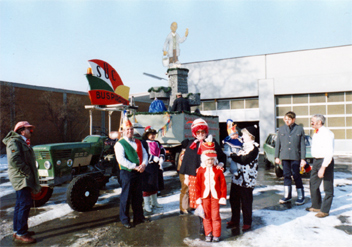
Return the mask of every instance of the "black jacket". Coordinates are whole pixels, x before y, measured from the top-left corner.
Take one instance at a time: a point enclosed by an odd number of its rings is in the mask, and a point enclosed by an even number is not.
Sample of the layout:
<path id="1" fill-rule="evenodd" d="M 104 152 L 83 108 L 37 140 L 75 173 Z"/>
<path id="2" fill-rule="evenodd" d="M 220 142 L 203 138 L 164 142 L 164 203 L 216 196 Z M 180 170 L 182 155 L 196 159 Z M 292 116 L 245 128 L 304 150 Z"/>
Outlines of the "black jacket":
<path id="1" fill-rule="evenodd" d="M 182 97 L 180 97 L 175 100 L 171 109 L 171 111 L 186 111 L 190 112 L 190 108 L 189 101 L 186 99 Z"/>
<path id="2" fill-rule="evenodd" d="M 198 141 L 196 148 L 191 150 L 190 146 L 193 142 L 195 139 L 192 140 L 186 139 L 180 144 L 182 144 L 182 148 L 186 148 L 180 169 L 180 173 L 189 175 L 196 176 L 196 170 L 200 167 L 201 161 L 201 155 L 197 155 L 198 148 L 200 143 Z M 217 157 L 218 161 L 223 163 L 224 165 L 224 172 L 226 169 L 226 156 L 223 152 L 219 144 L 214 140 L 215 145 L 215 149 L 217 153 Z"/>

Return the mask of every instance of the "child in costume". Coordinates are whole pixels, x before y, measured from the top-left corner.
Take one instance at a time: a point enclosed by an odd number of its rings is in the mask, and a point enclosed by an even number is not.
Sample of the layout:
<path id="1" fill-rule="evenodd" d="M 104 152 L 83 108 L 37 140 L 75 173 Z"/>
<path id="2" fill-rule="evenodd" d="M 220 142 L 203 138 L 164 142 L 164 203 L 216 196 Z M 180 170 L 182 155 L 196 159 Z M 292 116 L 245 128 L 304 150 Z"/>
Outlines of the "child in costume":
<path id="1" fill-rule="evenodd" d="M 226 206 L 226 201 L 227 189 L 225 177 L 222 170 L 217 168 L 217 154 L 215 150 L 215 144 L 212 142 L 203 142 L 201 145 L 201 166 L 197 169 L 196 184 L 196 203 L 201 205 L 204 210 L 204 217 L 203 222 L 205 234 L 205 241 L 209 242 L 211 241 L 218 242 L 221 235 L 221 220 L 219 210 L 221 204 Z"/>
<path id="2" fill-rule="evenodd" d="M 246 231 L 251 229 L 252 219 L 253 192 L 256 181 L 258 170 L 259 144 L 255 142 L 255 137 L 257 134 L 257 126 L 253 126 L 242 129 L 244 143 L 243 145 L 243 149 L 237 153 L 231 153 L 230 158 L 235 162 L 241 165 L 237 175 L 233 175 L 232 179 L 230 195 L 230 199 L 231 209 L 232 214 L 231 221 L 227 222 L 227 228 L 239 227 L 240 219 L 240 210 L 242 210 L 243 216 L 243 224 L 242 231 Z"/>
<path id="3" fill-rule="evenodd" d="M 240 165 L 235 162 L 230 158 L 230 154 L 233 153 L 237 153 L 241 150 L 243 145 L 243 141 L 241 137 L 240 139 L 238 133 L 237 128 L 237 124 L 235 124 L 231 119 L 227 119 L 227 129 L 229 136 L 228 136 L 223 140 L 224 148 L 224 152 L 227 156 L 228 157 L 228 161 L 230 164 L 230 170 L 231 174 L 236 175 L 238 175 L 238 172 L 240 168 Z"/>
<path id="4" fill-rule="evenodd" d="M 162 167 L 165 157 L 165 150 L 158 140 L 157 142 L 155 139 L 157 132 L 156 130 L 151 128 L 151 126 L 147 126 L 143 135 L 142 140 L 143 138 L 142 144 L 145 149 L 148 153 L 148 165 L 142 175 L 142 187 L 144 203 L 144 210 L 149 213 L 153 212 L 152 211 L 151 206 L 160 208 L 162 207 L 157 201 L 157 192 L 164 189 L 163 186 L 164 185 L 162 176 L 159 176 L 159 173 L 162 173 L 163 168 Z"/>
<path id="5" fill-rule="evenodd" d="M 195 187 L 196 182 L 197 170 L 200 166 L 201 162 L 201 143 L 206 142 L 206 139 L 209 133 L 209 129 L 208 125 L 205 120 L 199 118 L 191 122 L 186 123 L 192 123 L 191 128 L 192 134 L 195 139 L 185 139 L 181 144 L 183 149 L 185 150 L 182 161 L 179 171 L 180 180 L 181 184 L 180 203 L 180 213 L 184 214 L 188 214 L 188 210 L 197 208 L 196 200 Z M 216 154 L 219 161 L 217 165 L 220 169 L 222 166 L 225 170 L 224 164 L 226 163 L 226 156 L 223 152 L 220 146 L 215 139 L 211 141 L 214 142 Z M 203 219 L 199 217 L 200 223 L 200 227 L 199 231 L 200 235 L 204 235 Z"/>

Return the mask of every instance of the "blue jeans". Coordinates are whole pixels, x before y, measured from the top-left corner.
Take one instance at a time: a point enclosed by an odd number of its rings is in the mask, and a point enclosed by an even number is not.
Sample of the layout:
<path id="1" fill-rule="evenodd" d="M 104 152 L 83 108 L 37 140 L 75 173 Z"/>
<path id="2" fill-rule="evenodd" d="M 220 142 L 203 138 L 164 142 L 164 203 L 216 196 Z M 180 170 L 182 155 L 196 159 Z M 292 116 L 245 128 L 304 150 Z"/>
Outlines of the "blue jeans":
<path id="1" fill-rule="evenodd" d="M 28 220 L 30 209 L 32 205 L 31 189 L 28 187 L 26 187 L 18 191 L 16 191 L 16 202 L 14 212 L 13 225 L 13 229 L 16 234 L 20 236 L 24 235 L 27 233 L 28 229 Z"/>
<path id="2" fill-rule="evenodd" d="M 300 160 L 282 160 L 283 169 L 284 183 L 285 186 L 291 186 L 292 184 L 292 179 L 291 177 L 292 175 L 295 182 L 296 188 L 303 188 L 303 185 L 300 173 Z"/>

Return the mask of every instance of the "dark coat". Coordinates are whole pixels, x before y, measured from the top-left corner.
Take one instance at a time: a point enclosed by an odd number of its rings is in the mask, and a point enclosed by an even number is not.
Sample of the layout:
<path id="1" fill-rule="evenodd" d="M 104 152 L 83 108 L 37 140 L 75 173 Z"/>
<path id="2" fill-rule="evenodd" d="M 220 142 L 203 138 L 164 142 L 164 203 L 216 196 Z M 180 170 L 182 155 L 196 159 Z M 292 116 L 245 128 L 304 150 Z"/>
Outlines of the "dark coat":
<path id="1" fill-rule="evenodd" d="M 33 193 L 38 193 L 41 189 L 39 181 L 38 172 L 36 166 L 36 161 L 34 152 L 32 148 L 27 145 L 22 136 L 17 133 L 11 130 L 3 140 L 3 142 L 6 146 L 7 157 L 8 161 L 8 171 L 9 179 L 14 189 L 17 191 L 27 187 L 31 188 Z"/>
<path id="2" fill-rule="evenodd" d="M 189 175 L 196 176 L 196 170 L 200 167 L 201 161 L 201 155 L 198 155 L 197 152 L 200 144 L 198 141 L 196 148 L 191 150 L 190 146 L 193 142 L 195 139 L 191 140 L 187 139 L 181 142 L 182 148 L 186 149 L 184 155 L 180 169 L 179 173 Z M 215 145 L 215 149 L 217 153 L 217 157 L 218 161 L 223 163 L 224 164 L 224 168 L 226 171 L 226 156 L 223 152 L 219 144 L 214 140 Z"/>
<path id="3" fill-rule="evenodd" d="M 305 138 L 305 134 L 303 128 L 297 124 L 293 124 L 292 130 L 286 125 L 280 127 L 278 131 L 275 149 L 275 158 L 279 158 L 282 160 L 298 160 L 305 159 L 306 153 Z"/>
<path id="4" fill-rule="evenodd" d="M 143 147 L 144 147 L 148 154 L 148 164 L 145 170 L 142 174 L 142 191 L 150 192 L 159 191 L 164 189 L 164 184 L 162 175 L 161 178 L 159 174 L 163 172 L 160 170 L 159 163 L 153 161 L 154 157 L 150 152 L 148 143 L 145 139 L 142 142 Z M 154 141 L 159 144 L 158 145 L 160 149 L 160 153 L 159 158 L 161 157 L 165 160 L 165 150 L 162 146 L 159 141 Z"/>
<path id="5" fill-rule="evenodd" d="M 186 111 L 190 112 L 190 108 L 189 101 L 186 99 L 182 97 L 179 98 L 177 98 L 173 103 L 173 107 L 172 105 L 171 111 Z"/>

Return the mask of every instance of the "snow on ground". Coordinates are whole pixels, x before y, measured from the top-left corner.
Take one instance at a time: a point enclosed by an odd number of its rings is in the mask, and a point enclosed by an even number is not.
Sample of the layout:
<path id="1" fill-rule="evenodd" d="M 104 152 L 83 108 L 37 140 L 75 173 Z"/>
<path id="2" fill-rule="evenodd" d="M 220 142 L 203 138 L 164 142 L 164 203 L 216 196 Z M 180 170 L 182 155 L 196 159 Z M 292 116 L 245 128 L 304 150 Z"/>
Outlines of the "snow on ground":
<path id="1" fill-rule="evenodd" d="M 253 225 L 253 230 L 239 236 L 233 241 L 224 240 L 217 243 L 207 243 L 198 238 L 195 239 L 185 238 L 184 243 L 189 246 L 243 246 L 252 247 L 292 246 L 314 246 L 327 247 L 334 246 L 338 247 L 347 246 L 352 240 L 351 236 L 339 228 L 343 227 L 352 228 L 352 181 L 349 174 L 340 172 L 335 172 L 335 177 L 334 181 L 335 189 L 335 194 L 331 210 L 329 216 L 321 219 L 314 216 L 315 214 L 304 210 L 307 205 L 296 207 L 282 211 L 265 209 L 253 210 L 253 217 L 260 217 L 264 224 L 263 226 L 257 226 Z M 65 196 L 63 195 L 58 199 L 64 202 L 56 204 L 51 201 L 41 208 L 43 212 L 29 218 L 29 226 L 32 227 L 38 225 L 56 218 L 70 217 L 70 213 L 74 211 L 65 202 Z M 156 215 L 167 214 L 171 214 L 179 211 L 179 193 L 177 190 L 174 194 L 159 198 L 159 203 L 163 204 L 163 208 L 158 210 L 152 217 Z M 115 197 L 119 196 L 121 192 L 121 188 L 117 188 L 99 197 L 97 204 L 106 204 Z M 254 190 L 254 198 L 261 193 L 267 191 L 277 191 L 278 194 L 282 194 L 282 186 L 276 185 L 272 186 L 259 187 Z M 0 177 L 7 180 L 7 162 L 6 157 L 0 157 Z M 0 238 L 12 233 L 12 222 L 2 222 Z M 0 185 L 1 197 L 15 192 L 8 181 Z M 220 210 L 222 220 L 229 219 L 231 216 L 230 207 L 222 207 Z M 176 175 L 174 171 L 166 171 L 164 174 L 166 180 Z M 305 193 L 309 198 L 309 188 L 305 185 Z M 6 212 L 12 214 L 13 208 L 8 208 Z M 116 179 L 110 179 L 110 183 L 117 183 Z"/>

